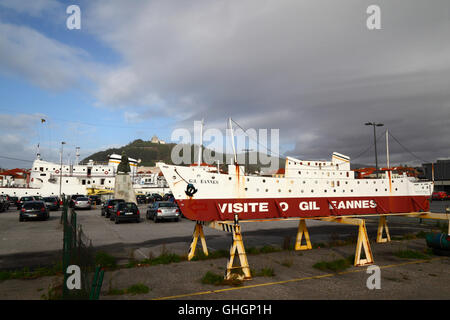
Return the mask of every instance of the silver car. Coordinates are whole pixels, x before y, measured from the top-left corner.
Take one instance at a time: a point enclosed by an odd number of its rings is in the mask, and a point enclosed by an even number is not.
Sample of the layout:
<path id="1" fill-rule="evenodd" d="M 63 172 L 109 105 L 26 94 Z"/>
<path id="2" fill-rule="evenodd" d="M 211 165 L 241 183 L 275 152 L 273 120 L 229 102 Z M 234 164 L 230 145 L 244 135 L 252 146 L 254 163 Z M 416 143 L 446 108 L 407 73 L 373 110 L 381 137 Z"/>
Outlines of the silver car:
<path id="1" fill-rule="evenodd" d="M 89 199 L 90 198 L 84 197 L 78 197 L 74 202 L 74 208 L 77 209 L 91 209 L 91 203 Z"/>
<path id="2" fill-rule="evenodd" d="M 169 201 L 157 201 L 150 205 L 149 206 L 146 215 L 147 219 L 151 220 L 152 218 L 155 223 L 161 220 L 168 220 L 179 221 L 180 215 L 180 211 L 176 203 Z"/>

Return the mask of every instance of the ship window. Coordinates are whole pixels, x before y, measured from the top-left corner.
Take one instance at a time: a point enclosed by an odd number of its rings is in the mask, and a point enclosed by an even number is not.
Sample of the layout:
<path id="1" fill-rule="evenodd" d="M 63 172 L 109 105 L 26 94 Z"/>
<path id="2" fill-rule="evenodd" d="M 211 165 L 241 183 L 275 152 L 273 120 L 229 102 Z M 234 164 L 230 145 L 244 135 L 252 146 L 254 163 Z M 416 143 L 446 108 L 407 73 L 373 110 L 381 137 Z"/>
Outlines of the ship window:
<path id="1" fill-rule="evenodd" d="M 343 189 L 342 192 L 345 192 L 345 189 Z"/>
<path id="2" fill-rule="evenodd" d="M 349 172 L 346 172 L 346 176 L 349 177 Z"/>
<path id="3" fill-rule="evenodd" d="M 257 188 L 256 191 L 259 192 L 259 188 Z"/>
<path id="4" fill-rule="evenodd" d="M 303 191 L 305 190 L 301 190 L 301 193 L 305 192 Z"/>
<path id="5" fill-rule="evenodd" d="M 105 179 L 101 179 L 101 185 L 104 185 Z"/>
<path id="6" fill-rule="evenodd" d="M 289 193 L 291 193 L 291 189 L 289 189 Z"/>
<path id="7" fill-rule="evenodd" d="M 233 178 L 229 177 L 229 181 L 230 180 Z"/>
<path id="8" fill-rule="evenodd" d="M 261 181 L 264 183 L 267 181 L 264 179 Z"/>
<path id="9" fill-rule="evenodd" d="M 213 179 L 215 179 L 215 176 L 210 177 Z"/>
<path id="10" fill-rule="evenodd" d="M 375 189 L 376 192 L 378 192 L 378 189 Z"/>
<path id="11" fill-rule="evenodd" d="M 66 180 L 66 184 L 67 183 L 70 181 Z"/>
<path id="12" fill-rule="evenodd" d="M 395 188 L 395 192 L 396 191 L 399 189 Z"/>
<path id="13" fill-rule="evenodd" d="M 373 183 L 376 184 L 376 181 L 374 179 Z"/>
<path id="14" fill-rule="evenodd" d="M 312 193 L 315 191 L 312 189 L 311 192 Z"/>
<path id="15" fill-rule="evenodd" d="M 249 178 L 247 178 L 247 182 L 249 182 Z"/>
<path id="16" fill-rule="evenodd" d="M 85 185 L 86 184 L 86 180 L 83 179 L 82 181 L 82 185 Z"/>
<path id="17" fill-rule="evenodd" d="M 281 192 L 281 189 L 278 189 L 278 192 Z"/>
<path id="18" fill-rule="evenodd" d="M 334 189 L 333 192 L 336 192 L 336 189 Z"/>
<path id="19" fill-rule="evenodd" d="M 265 189 L 266 192 L 268 192 L 268 189 Z"/>
<path id="20" fill-rule="evenodd" d="M 349 190 L 352 192 L 353 192 L 353 189 Z"/>
<path id="21" fill-rule="evenodd" d="M 46 171 L 48 171 L 48 168 L 46 168 Z"/>
<path id="22" fill-rule="evenodd" d="M 111 180 L 109 180 L 108 183 L 111 183 Z"/>
<path id="23" fill-rule="evenodd" d="M 176 180 L 176 176 L 171 177 L 174 179 L 172 180 Z"/>
<path id="24" fill-rule="evenodd" d="M 385 188 L 385 191 L 387 191 L 387 188 Z"/>
<path id="25" fill-rule="evenodd" d="M 245 190 L 246 191 L 249 189 L 246 187 Z"/>
<path id="26" fill-rule="evenodd" d="M 308 167 L 310 164 L 310 162 L 308 162 Z"/>
<path id="27" fill-rule="evenodd" d="M 324 192 L 326 193 L 327 191 L 325 188 Z"/>
<path id="28" fill-rule="evenodd" d="M 307 181 L 303 181 L 303 184 L 307 183 L 305 182 Z"/>
<path id="29" fill-rule="evenodd" d="M 357 181 L 357 184 L 360 184 L 360 181 Z"/>
<path id="30" fill-rule="evenodd" d="M 298 171 L 298 174 L 301 174 L 301 171 Z"/>

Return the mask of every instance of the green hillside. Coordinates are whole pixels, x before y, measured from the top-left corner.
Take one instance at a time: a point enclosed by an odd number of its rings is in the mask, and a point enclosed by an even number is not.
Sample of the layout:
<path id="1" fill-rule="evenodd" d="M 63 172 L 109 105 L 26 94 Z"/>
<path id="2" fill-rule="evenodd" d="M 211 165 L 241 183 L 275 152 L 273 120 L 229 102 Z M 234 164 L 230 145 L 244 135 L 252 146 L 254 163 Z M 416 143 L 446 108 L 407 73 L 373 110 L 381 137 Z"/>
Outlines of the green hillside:
<path id="1" fill-rule="evenodd" d="M 95 153 L 82 160 L 82 163 L 87 163 L 87 161 L 91 159 L 95 161 L 102 162 L 108 161 L 108 155 L 115 154 L 121 155 L 123 151 L 129 157 L 136 159 L 136 160 L 141 159 L 140 166 L 155 166 L 155 163 L 160 161 L 169 164 L 173 164 L 171 158 L 171 154 L 173 147 L 177 145 L 173 143 L 162 144 L 152 143 L 149 141 L 145 141 L 138 139 L 120 148 L 112 148 Z M 191 163 L 197 162 L 198 146 L 191 145 Z M 263 166 L 254 164 L 247 167 L 251 171 L 260 170 Z M 225 159 L 222 153 L 214 154 L 214 151 L 207 149 L 203 151 L 210 152 L 213 156 L 217 156 L 221 159 Z M 285 160 L 276 158 L 279 160 L 280 167 L 284 167 Z M 220 168 L 227 170 L 223 164 Z M 226 155 L 228 159 L 232 157 L 231 155 Z"/>

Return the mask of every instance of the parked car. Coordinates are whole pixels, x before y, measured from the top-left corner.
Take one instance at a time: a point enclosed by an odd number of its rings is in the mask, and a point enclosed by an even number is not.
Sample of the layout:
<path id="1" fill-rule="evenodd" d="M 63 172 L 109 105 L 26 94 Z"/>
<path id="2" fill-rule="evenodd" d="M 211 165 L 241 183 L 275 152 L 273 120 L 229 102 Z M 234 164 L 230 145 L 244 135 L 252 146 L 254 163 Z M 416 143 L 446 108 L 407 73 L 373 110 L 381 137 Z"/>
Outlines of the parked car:
<path id="1" fill-rule="evenodd" d="M 136 200 L 138 204 L 143 204 L 147 203 L 147 197 L 144 195 L 136 195 Z"/>
<path id="2" fill-rule="evenodd" d="M 110 199 L 103 203 L 101 210 L 101 216 L 106 216 L 104 217 L 109 218 L 111 214 L 111 213 L 114 209 L 115 205 L 119 202 L 125 202 L 125 200 L 121 199 Z"/>
<path id="3" fill-rule="evenodd" d="M 10 196 L 9 198 L 10 204 L 16 206 L 17 208 L 17 202 L 18 204 L 19 198 L 16 196 Z"/>
<path id="4" fill-rule="evenodd" d="M 36 199 L 32 196 L 25 196 L 20 198 L 17 204 L 17 208 L 19 211 L 22 207 L 22 206 L 25 202 L 32 201 L 36 201 Z"/>
<path id="5" fill-rule="evenodd" d="M 87 198 L 89 198 L 91 202 L 91 204 L 100 205 L 101 205 L 102 202 L 101 201 L 100 197 L 97 195 L 91 195 Z"/>
<path id="6" fill-rule="evenodd" d="M 71 195 L 69 205 L 70 208 L 73 208 L 75 204 L 76 199 L 79 197 L 87 197 L 84 195 L 74 194 L 76 195 Z"/>
<path id="7" fill-rule="evenodd" d="M 74 202 L 74 208 L 77 209 L 91 209 L 91 203 L 88 197 L 78 197 Z"/>
<path id="8" fill-rule="evenodd" d="M 163 201 L 169 201 L 174 202 L 174 198 L 175 199 L 172 193 L 166 193 L 163 197 Z"/>
<path id="9" fill-rule="evenodd" d="M 9 206 L 10 204 L 7 198 L 8 197 L 4 195 L 0 195 L 0 212 L 3 212 L 9 209 Z"/>
<path id="10" fill-rule="evenodd" d="M 152 220 L 156 223 L 160 220 L 168 220 L 179 221 L 180 215 L 180 211 L 178 207 L 174 202 L 168 201 L 158 201 L 149 205 L 146 214 L 146 219 Z"/>
<path id="11" fill-rule="evenodd" d="M 432 193 L 432 200 L 444 200 L 448 198 L 448 196 L 446 192 L 442 191 L 437 191 Z"/>
<path id="12" fill-rule="evenodd" d="M 44 202 L 47 207 L 50 211 L 53 210 L 59 210 L 60 208 L 60 204 L 57 197 L 44 197 Z"/>
<path id="13" fill-rule="evenodd" d="M 118 202 L 115 206 L 111 213 L 110 218 L 111 221 L 115 221 L 116 225 L 117 224 L 121 221 L 129 221 L 131 220 L 136 222 L 140 222 L 140 212 L 137 206 L 134 202 Z"/>
<path id="14" fill-rule="evenodd" d="M 19 220 L 21 222 L 28 219 L 35 219 L 48 220 L 49 218 L 49 212 L 44 202 L 40 201 L 28 201 L 24 203 L 20 211 Z"/>

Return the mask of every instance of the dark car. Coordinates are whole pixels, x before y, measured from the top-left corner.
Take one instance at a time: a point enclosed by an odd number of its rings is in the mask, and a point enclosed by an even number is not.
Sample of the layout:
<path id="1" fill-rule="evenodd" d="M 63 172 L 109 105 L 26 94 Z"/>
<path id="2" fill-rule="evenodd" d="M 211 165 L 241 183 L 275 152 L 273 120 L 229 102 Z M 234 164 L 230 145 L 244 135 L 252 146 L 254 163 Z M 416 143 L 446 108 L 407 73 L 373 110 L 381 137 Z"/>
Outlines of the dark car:
<path id="1" fill-rule="evenodd" d="M 147 197 L 144 195 L 136 195 L 136 200 L 138 204 L 143 204 L 147 203 Z"/>
<path id="2" fill-rule="evenodd" d="M 176 203 L 169 201 L 159 201 L 149 205 L 146 214 L 146 218 L 150 220 L 152 219 L 155 223 L 161 220 L 168 220 L 179 221 L 180 215 L 180 211 Z"/>
<path id="3" fill-rule="evenodd" d="M 85 197 L 85 195 L 75 194 L 76 195 L 71 195 L 69 205 L 70 208 L 73 208 L 75 205 L 76 199 L 79 197 Z"/>
<path id="4" fill-rule="evenodd" d="M 19 220 L 21 222 L 28 219 L 35 219 L 48 220 L 49 218 L 49 212 L 44 202 L 40 201 L 28 201 L 23 204 L 23 205 L 20 211 Z"/>
<path id="5" fill-rule="evenodd" d="M 155 193 L 153 193 L 152 196 L 155 202 L 156 201 L 164 201 L 163 197 L 159 194 Z"/>
<path id="6" fill-rule="evenodd" d="M 107 217 L 105 218 L 109 218 L 114 208 L 118 202 L 125 202 L 125 200 L 121 199 L 109 199 L 111 200 L 107 200 L 102 206 L 101 211 L 101 215 Z"/>
<path id="7" fill-rule="evenodd" d="M 91 204 L 100 205 L 102 203 L 100 197 L 97 195 L 91 195 L 88 197 L 91 202 Z"/>
<path id="8" fill-rule="evenodd" d="M 113 211 L 112 211 L 110 216 L 110 220 L 115 222 L 117 224 L 121 221 L 130 221 L 140 222 L 140 212 L 136 204 L 132 202 L 118 202 L 115 206 Z"/>
<path id="9" fill-rule="evenodd" d="M 19 198 L 16 196 L 10 196 L 9 198 L 10 204 L 16 206 L 17 208 L 17 202 L 18 204 Z"/>
<path id="10" fill-rule="evenodd" d="M 19 211 L 22 207 L 22 206 L 25 202 L 32 201 L 36 201 L 35 197 L 31 196 L 23 196 L 25 197 L 21 197 L 17 203 L 17 208 Z"/>
<path id="11" fill-rule="evenodd" d="M 9 209 L 9 206 L 10 204 L 8 200 L 8 197 L 4 195 L 0 195 L 0 212 L 3 212 Z"/>
<path id="12" fill-rule="evenodd" d="M 172 193 L 166 193 L 163 197 L 163 201 L 169 201 L 174 202 L 175 199 Z"/>
<path id="13" fill-rule="evenodd" d="M 59 210 L 60 206 L 60 205 L 59 201 L 57 197 L 44 197 L 44 202 L 48 209 L 51 210 Z"/>

